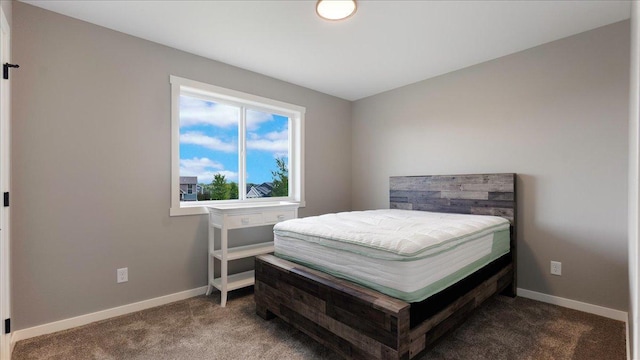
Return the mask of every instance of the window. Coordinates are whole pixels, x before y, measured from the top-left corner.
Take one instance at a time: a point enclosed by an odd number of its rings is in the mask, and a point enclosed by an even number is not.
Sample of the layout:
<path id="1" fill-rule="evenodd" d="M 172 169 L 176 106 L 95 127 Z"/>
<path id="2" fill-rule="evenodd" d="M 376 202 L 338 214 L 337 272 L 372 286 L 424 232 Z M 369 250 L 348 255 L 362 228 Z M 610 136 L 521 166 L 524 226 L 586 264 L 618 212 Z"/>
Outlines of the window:
<path id="1" fill-rule="evenodd" d="M 172 193 L 171 215 L 206 214 L 205 204 L 235 203 L 241 206 L 250 206 L 264 202 L 293 201 L 303 204 L 303 130 L 305 109 L 299 106 L 177 77 L 171 75 L 172 119 Z"/>

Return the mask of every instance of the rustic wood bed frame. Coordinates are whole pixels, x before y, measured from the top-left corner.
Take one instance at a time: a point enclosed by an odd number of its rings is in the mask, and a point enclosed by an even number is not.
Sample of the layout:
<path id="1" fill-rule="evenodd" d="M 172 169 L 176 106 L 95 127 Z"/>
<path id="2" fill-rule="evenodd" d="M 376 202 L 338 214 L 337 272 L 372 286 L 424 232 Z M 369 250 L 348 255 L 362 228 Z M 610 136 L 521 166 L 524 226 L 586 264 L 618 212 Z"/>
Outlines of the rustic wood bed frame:
<path id="1" fill-rule="evenodd" d="M 516 283 L 516 173 L 471 175 L 390 177 L 390 208 L 501 216 L 511 221 L 511 252 L 442 292 L 420 303 L 408 303 L 356 284 L 271 255 L 263 255 L 256 258 L 256 274 L 255 291 L 256 313 L 265 319 L 277 316 L 322 344 L 346 358 L 363 359 L 411 359 L 425 350 L 437 339 L 460 323 L 487 298 L 501 291 L 515 297 Z"/>

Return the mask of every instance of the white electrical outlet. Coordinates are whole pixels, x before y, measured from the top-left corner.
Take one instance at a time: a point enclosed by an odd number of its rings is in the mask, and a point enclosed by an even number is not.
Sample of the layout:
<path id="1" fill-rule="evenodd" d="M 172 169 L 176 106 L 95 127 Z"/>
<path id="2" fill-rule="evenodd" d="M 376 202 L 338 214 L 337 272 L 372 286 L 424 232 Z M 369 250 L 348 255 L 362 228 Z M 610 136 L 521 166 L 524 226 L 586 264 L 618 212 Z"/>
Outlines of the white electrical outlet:
<path id="1" fill-rule="evenodd" d="M 119 268 L 121 269 L 117 269 L 117 283 L 121 283 L 129 281 L 128 280 L 128 268 Z"/>
<path id="2" fill-rule="evenodd" d="M 560 276 L 562 272 L 562 266 L 561 262 L 555 261 L 551 261 L 550 264 L 550 272 L 552 275 L 556 275 Z"/>

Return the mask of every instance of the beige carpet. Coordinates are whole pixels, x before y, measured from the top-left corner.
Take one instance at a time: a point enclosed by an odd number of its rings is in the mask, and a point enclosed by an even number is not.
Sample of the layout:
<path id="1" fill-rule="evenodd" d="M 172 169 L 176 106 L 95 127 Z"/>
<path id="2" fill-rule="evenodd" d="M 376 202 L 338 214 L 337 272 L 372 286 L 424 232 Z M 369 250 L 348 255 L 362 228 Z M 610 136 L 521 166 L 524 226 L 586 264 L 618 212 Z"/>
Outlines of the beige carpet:
<path id="1" fill-rule="evenodd" d="M 36 359 L 176 359 L 338 359 L 336 355 L 278 319 L 265 321 L 255 315 L 252 291 L 242 290 L 233 293 L 226 308 L 219 308 L 217 295 L 206 297 L 202 296 L 61 332 L 18 342 L 13 353 L 13 360 Z M 620 322 L 526 299 L 497 296 L 491 299 L 476 312 L 458 329 L 448 334 L 420 359 L 555 359 L 625 359 L 625 325 Z"/>

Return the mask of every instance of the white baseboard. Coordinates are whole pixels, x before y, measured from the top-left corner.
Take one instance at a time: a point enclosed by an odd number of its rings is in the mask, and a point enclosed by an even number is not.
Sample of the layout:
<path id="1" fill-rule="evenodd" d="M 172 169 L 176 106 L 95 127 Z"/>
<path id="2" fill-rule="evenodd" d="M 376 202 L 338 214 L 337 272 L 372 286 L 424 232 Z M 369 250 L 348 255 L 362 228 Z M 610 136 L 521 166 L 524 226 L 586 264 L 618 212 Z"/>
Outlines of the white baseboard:
<path id="1" fill-rule="evenodd" d="M 517 291 L 517 295 L 526 298 L 564 307 L 613 319 L 627 323 L 628 321 L 628 313 L 623 311 L 613 309 L 564 298 L 524 289 L 518 288 Z"/>
<path id="2" fill-rule="evenodd" d="M 25 329 L 18 330 L 12 333 L 11 342 L 12 349 L 18 341 L 34 337 L 68 329 L 126 314 L 158 306 L 204 294 L 207 290 L 207 286 L 202 287 L 168 295 L 142 301 L 117 307 L 96 312 L 62 320 Z"/>

